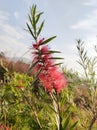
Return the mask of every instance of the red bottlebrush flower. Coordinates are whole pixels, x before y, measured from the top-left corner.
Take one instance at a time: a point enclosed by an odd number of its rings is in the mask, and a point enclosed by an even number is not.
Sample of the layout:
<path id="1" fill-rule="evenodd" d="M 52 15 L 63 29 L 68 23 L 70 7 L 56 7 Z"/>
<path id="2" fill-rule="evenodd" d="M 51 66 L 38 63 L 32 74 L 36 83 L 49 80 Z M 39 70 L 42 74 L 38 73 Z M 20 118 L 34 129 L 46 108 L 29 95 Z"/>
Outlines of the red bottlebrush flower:
<path id="1" fill-rule="evenodd" d="M 33 59 L 33 62 L 37 62 L 39 59 L 40 58 L 36 55 Z"/>
<path id="2" fill-rule="evenodd" d="M 55 74 L 56 81 L 55 79 L 54 84 L 54 86 L 57 92 L 60 92 L 63 88 L 64 90 L 65 85 L 66 87 L 67 82 L 63 74 L 59 72 L 57 73 L 59 74 Z"/>
<path id="3" fill-rule="evenodd" d="M 40 48 L 39 47 L 39 45 L 37 44 L 33 44 L 33 48 L 36 49 Z"/>
<path id="4" fill-rule="evenodd" d="M 40 41 L 33 45 L 33 46 L 35 50 L 33 53 L 34 55 L 33 62 L 35 62 L 33 63 L 38 62 L 34 67 L 33 70 L 33 74 L 36 74 L 41 68 L 41 70 L 38 76 L 39 79 L 45 89 L 50 92 L 51 92 L 54 88 L 57 93 L 58 93 L 65 87 L 67 82 L 65 77 L 64 76 L 58 69 L 56 66 L 52 66 L 54 65 L 54 61 L 51 59 L 52 57 L 50 53 L 50 50 L 48 46 L 46 45 L 42 47 L 39 48 L 40 44 L 41 46 L 44 41 L 44 37 L 43 39 L 39 40 Z"/>
<path id="5" fill-rule="evenodd" d="M 32 71 L 33 76 L 34 75 L 39 71 L 42 66 L 41 64 L 37 64 L 37 66 L 36 64 Z"/>
<path id="6" fill-rule="evenodd" d="M 44 63 L 45 69 L 46 70 L 47 70 L 51 68 L 52 68 L 53 62 L 54 61 L 49 61 Z"/>
<path id="7" fill-rule="evenodd" d="M 65 85 L 66 87 L 67 82 L 63 74 L 59 71 L 58 71 L 56 67 L 51 67 L 51 69 L 46 70 L 42 71 L 42 72 L 39 76 L 40 81 L 45 89 L 51 92 L 54 88 L 58 94 L 63 88 L 64 90 Z"/>
<path id="8" fill-rule="evenodd" d="M 48 53 L 46 56 L 45 54 L 42 58 L 42 61 L 45 62 L 51 61 L 48 59 L 51 57 Z"/>
<path id="9" fill-rule="evenodd" d="M 18 83 L 19 83 L 19 86 L 15 86 L 19 89 L 23 88 L 22 84 L 23 84 L 22 80 L 20 79 Z"/>
<path id="10" fill-rule="evenodd" d="M 33 44 L 33 48 L 36 49 L 38 49 L 40 45 L 44 42 L 44 38 L 40 39 L 37 43 Z"/>
<path id="11" fill-rule="evenodd" d="M 43 46 L 41 49 L 41 53 L 44 54 L 49 53 L 49 49 L 48 46 Z"/>
<path id="12" fill-rule="evenodd" d="M 38 55 L 38 53 L 39 52 L 35 51 L 31 53 L 34 55 Z"/>
<path id="13" fill-rule="evenodd" d="M 38 44 L 40 45 L 44 42 L 44 38 L 43 38 L 39 40 Z"/>
<path id="14" fill-rule="evenodd" d="M 39 79 L 45 89 L 49 91 L 52 91 L 53 88 L 52 83 L 50 80 L 50 78 L 48 74 L 46 74 L 44 73 L 46 72 L 42 73 L 39 75 Z"/>

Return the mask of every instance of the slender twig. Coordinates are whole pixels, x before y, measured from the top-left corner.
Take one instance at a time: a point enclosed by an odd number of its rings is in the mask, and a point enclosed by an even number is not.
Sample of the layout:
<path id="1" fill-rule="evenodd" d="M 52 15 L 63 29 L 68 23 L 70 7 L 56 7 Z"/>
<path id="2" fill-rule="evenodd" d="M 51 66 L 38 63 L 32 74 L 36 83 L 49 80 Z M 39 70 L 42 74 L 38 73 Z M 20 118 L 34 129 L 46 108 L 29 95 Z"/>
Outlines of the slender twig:
<path id="1" fill-rule="evenodd" d="M 56 120 L 57 130 L 60 130 L 60 122 L 61 124 L 60 119 L 60 112 L 58 100 L 57 95 L 56 93 L 50 93 L 50 95 L 53 100 L 53 104 L 54 110 L 56 113 L 55 112 L 56 115 L 55 116 Z"/>
<path id="2" fill-rule="evenodd" d="M 89 126 L 88 130 L 92 130 L 92 128 L 97 118 L 97 116 L 94 116 L 91 121 Z"/>
<path id="3" fill-rule="evenodd" d="M 24 93 L 22 89 L 21 90 L 21 91 L 28 104 L 30 105 L 31 109 L 32 109 L 37 121 L 40 128 L 42 128 L 42 126 L 38 118 L 37 112 L 36 111 L 33 107 L 28 98 Z"/>

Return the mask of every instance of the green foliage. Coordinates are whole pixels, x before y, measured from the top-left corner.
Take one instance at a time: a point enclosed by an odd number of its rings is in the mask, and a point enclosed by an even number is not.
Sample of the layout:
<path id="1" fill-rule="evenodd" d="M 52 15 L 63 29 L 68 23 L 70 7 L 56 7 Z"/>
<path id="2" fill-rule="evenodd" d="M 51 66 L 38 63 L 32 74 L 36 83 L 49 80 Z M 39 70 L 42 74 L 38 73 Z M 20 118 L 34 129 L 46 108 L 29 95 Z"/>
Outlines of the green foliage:
<path id="1" fill-rule="evenodd" d="M 39 26 L 38 23 L 40 18 L 43 13 L 43 12 L 38 13 L 36 9 L 36 5 L 33 5 L 30 9 L 30 15 L 28 15 L 30 23 L 29 25 L 27 22 L 27 26 L 30 33 L 36 42 L 37 40 L 37 38 L 41 32 L 44 25 L 44 20 Z"/>
<path id="2" fill-rule="evenodd" d="M 26 76 L 28 75 L 15 73 L 13 77 L 7 85 L 2 87 L 2 89 L 0 92 L 0 100 L 2 101 L 0 105 L 1 105 L 0 112 L 1 113 L 0 116 L 1 117 L 0 120 L 1 124 L 12 126 L 13 129 L 21 129 L 21 130 L 26 128 L 30 130 L 38 129 L 49 129 L 49 125 L 48 122 L 49 118 L 47 110 L 46 111 L 47 107 L 46 104 L 48 104 L 50 102 L 48 98 L 48 94 L 47 96 L 41 88 L 40 93 L 40 95 L 35 96 L 33 88 L 31 85 L 32 79 L 33 81 L 32 77 Z M 19 82 L 17 81 L 21 79 L 22 79 L 23 83 L 22 82 L 23 88 L 18 89 L 17 86 L 21 84 L 17 83 Z M 45 123 L 47 124 L 45 127 Z M 45 100 L 46 98 L 46 102 Z"/>
<path id="3" fill-rule="evenodd" d="M 52 37 L 47 39 L 40 45 L 46 44 L 55 38 L 57 37 L 55 36 Z"/>
<path id="4" fill-rule="evenodd" d="M 34 80 L 35 81 L 34 77 L 30 76 L 26 74 L 21 74 L 14 72 L 11 78 L 6 85 L 0 86 L 0 124 L 4 124 L 5 126 L 9 126 L 12 130 L 16 129 L 25 130 L 25 129 L 30 130 L 38 129 L 45 130 L 51 130 L 51 129 L 55 130 L 57 129 L 56 122 L 56 110 L 54 109 L 53 102 L 51 96 L 47 94 L 43 88 L 38 86 L 37 82 L 34 87 L 33 84 Z M 68 81 L 68 85 L 66 89 L 60 93 L 58 95 L 57 99 L 60 109 L 59 113 L 60 115 L 60 130 L 82 130 L 89 129 L 94 116 L 93 110 L 96 110 L 96 104 L 95 106 L 97 96 L 96 85 L 95 78 L 93 79 L 90 77 L 95 77 L 91 75 L 83 79 L 83 77 L 79 77 L 78 73 L 63 68 L 63 72 L 64 72 L 66 76 Z M 19 80 L 22 80 L 22 88 L 18 89 L 17 86 L 20 86 Z M 92 127 L 93 130 L 96 130 L 96 124 L 95 121 Z M 94 92 L 93 90 L 93 86 L 95 90 Z M 90 65 L 88 66 L 92 65 L 94 64 L 88 64 Z M 87 85 L 86 89 L 85 85 Z M 94 67 L 89 67 L 92 68 Z M 94 96 L 95 93 L 95 98 Z M 95 115 L 96 117 L 96 112 Z"/>
<path id="5" fill-rule="evenodd" d="M 77 45 L 78 53 L 80 58 L 78 62 L 83 68 L 84 72 L 85 79 L 84 83 L 87 87 L 87 93 L 86 97 L 84 94 L 81 99 L 82 100 L 84 101 L 83 106 L 83 110 L 84 108 L 83 112 L 84 114 L 84 111 L 88 111 L 86 112 L 89 114 L 85 115 L 85 118 L 87 116 L 86 120 L 84 120 L 85 123 L 86 121 L 85 126 L 83 122 L 83 127 L 84 127 L 89 130 L 91 130 L 97 118 L 97 110 L 96 106 L 97 96 L 97 87 L 96 83 L 97 85 L 96 75 L 96 71 L 97 57 L 91 58 L 92 57 L 88 57 L 87 52 L 86 50 L 85 52 L 84 43 L 80 40 L 77 41 Z M 96 46 L 95 49 L 96 51 Z M 88 105 L 87 103 L 88 100 Z M 83 117 L 82 118 L 84 117 L 82 114 Z"/>

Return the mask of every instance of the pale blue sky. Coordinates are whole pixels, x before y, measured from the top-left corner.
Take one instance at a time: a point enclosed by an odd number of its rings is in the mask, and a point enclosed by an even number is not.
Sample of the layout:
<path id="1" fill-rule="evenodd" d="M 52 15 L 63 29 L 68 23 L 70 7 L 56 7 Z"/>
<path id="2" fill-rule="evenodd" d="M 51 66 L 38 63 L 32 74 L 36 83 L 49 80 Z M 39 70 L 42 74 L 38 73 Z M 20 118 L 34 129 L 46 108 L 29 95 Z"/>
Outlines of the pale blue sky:
<path id="1" fill-rule="evenodd" d="M 32 44 L 33 40 L 31 37 L 24 29 L 26 29 L 26 23 L 28 19 L 27 16 L 29 12 L 29 8 L 32 4 L 36 4 L 39 11 L 43 11 L 44 13 L 42 17 L 43 20 L 45 20 L 45 25 L 42 33 L 42 37 L 48 38 L 55 35 L 58 37 L 56 39 L 52 41 L 50 45 L 53 49 L 61 51 L 62 53 L 60 56 L 64 57 L 64 62 L 67 67 L 72 68 L 76 70 L 79 68 L 76 62 L 77 58 L 76 39 L 80 38 L 84 40 L 86 45 L 85 45 L 87 50 L 89 51 L 89 55 L 95 55 L 95 54 L 93 50 L 95 44 L 97 44 L 97 0 L 45 0 L 0 0 L 0 51 L 6 51 L 7 54 L 11 56 L 22 56 L 23 53 L 28 50 L 28 49 Z M 25 57 L 30 57 L 30 55 L 25 55 Z"/>

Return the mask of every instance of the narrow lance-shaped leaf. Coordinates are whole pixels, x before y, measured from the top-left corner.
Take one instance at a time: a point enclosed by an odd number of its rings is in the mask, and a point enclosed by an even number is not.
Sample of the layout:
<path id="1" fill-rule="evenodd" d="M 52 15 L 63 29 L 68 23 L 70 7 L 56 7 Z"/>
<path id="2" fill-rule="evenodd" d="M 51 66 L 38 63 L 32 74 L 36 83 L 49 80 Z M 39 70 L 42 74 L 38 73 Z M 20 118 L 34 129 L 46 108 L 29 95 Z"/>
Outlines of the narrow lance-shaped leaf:
<path id="1" fill-rule="evenodd" d="M 60 130 L 63 130 L 62 125 L 62 118 L 63 117 L 59 116 L 60 120 Z"/>
<path id="2" fill-rule="evenodd" d="M 75 126 L 77 125 L 78 121 L 77 121 L 71 126 L 70 130 L 74 130 Z"/>
<path id="3" fill-rule="evenodd" d="M 64 130 L 67 130 L 68 125 L 69 125 L 70 120 L 70 116 L 69 114 L 65 121 L 63 127 Z"/>
<path id="4" fill-rule="evenodd" d="M 50 50 L 49 53 L 62 53 L 60 51 L 56 51 Z"/>
<path id="5" fill-rule="evenodd" d="M 35 19 L 36 9 L 36 5 L 33 5 L 31 9 L 31 13 L 32 21 L 34 22 L 31 23 L 33 27 L 35 35 L 36 35 L 36 26 Z"/>
<path id="6" fill-rule="evenodd" d="M 78 63 L 82 66 L 84 65 L 81 63 L 82 62 L 77 60 Z"/>
<path id="7" fill-rule="evenodd" d="M 29 25 L 27 24 L 29 23 L 26 23 L 29 30 L 29 31 L 35 40 L 36 40 L 36 38 L 33 33 Z"/>
<path id="8" fill-rule="evenodd" d="M 32 26 L 33 26 L 33 22 L 30 15 L 28 15 L 29 20 Z"/>
<path id="9" fill-rule="evenodd" d="M 55 51 L 51 50 L 49 51 L 44 53 L 44 54 L 48 54 L 57 53 L 62 53 L 59 51 Z"/>
<path id="10" fill-rule="evenodd" d="M 65 117 L 68 112 L 69 114 L 70 108 L 70 107 L 69 105 L 63 113 L 62 111 L 62 118 L 64 118 Z M 63 105 L 64 103 L 64 98 L 63 100 Z"/>
<path id="11" fill-rule="evenodd" d="M 43 21 L 40 26 L 37 33 L 37 35 L 38 37 L 44 25 L 44 21 Z"/>
<path id="12" fill-rule="evenodd" d="M 32 12 L 32 17 L 34 17 L 36 13 L 36 5 L 33 5 L 32 8 L 31 12 L 32 10 L 31 14 Z"/>
<path id="13" fill-rule="evenodd" d="M 63 59 L 65 58 L 55 57 L 51 57 L 51 58 L 48 59 Z"/>
<path id="14" fill-rule="evenodd" d="M 34 5 L 31 7 L 30 6 L 30 11 L 31 17 L 33 15 L 33 11 Z"/>
<path id="15" fill-rule="evenodd" d="M 33 18 L 33 24 L 32 24 L 34 31 L 35 36 L 36 34 L 36 27 L 35 16 Z"/>
<path id="16" fill-rule="evenodd" d="M 34 31 L 35 36 L 36 34 L 36 26 L 35 17 L 33 17 L 33 26 L 32 24 Z"/>
<path id="17" fill-rule="evenodd" d="M 87 52 L 85 52 L 83 56 L 83 57 L 87 58 Z"/>
<path id="18" fill-rule="evenodd" d="M 80 50 L 79 46 L 77 44 L 77 49 Z"/>
<path id="19" fill-rule="evenodd" d="M 58 114 L 55 110 L 50 104 L 49 106 L 51 110 L 52 110 L 57 114 Z"/>
<path id="20" fill-rule="evenodd" d="M 54 37 L 51 37 L 44 41 L 41 45 L 46 44 L 55 38 L 56 38 L 56 36 L 52 36 Z"/>
<path id="21" fill-rule="evenodd" d="M 43 13 L 44 12 L 39 12 L 41 13 L 37 14 L 36 19 L 36 25 L 37 23 L 38 22 L 40 17 Z"/>
<path id="22" fill-rule="evenodd" d="M 80 53 L 83 54 L 84 50 L 85 49 L 81 48 Z"/>

